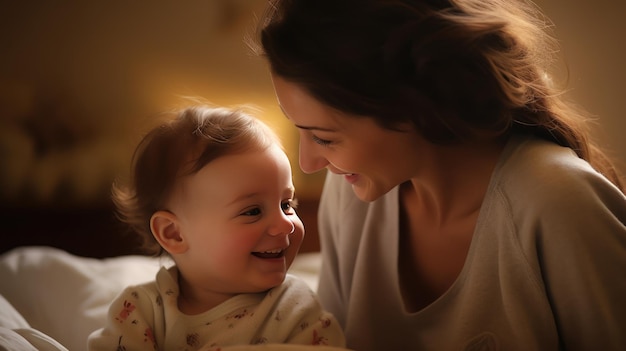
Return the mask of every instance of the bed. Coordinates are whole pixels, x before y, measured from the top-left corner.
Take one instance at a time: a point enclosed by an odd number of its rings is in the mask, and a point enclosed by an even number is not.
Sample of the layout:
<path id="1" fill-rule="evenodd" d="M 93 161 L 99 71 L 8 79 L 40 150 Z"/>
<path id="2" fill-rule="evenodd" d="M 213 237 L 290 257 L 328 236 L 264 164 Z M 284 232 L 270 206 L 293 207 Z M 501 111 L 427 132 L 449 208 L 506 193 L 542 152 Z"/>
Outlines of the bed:
<path id="1" fill-rule="evenodd" d="M 94 330 L 104 325 L 108 306 L 114 297 L 127 285 L 153 280 L 160 265 L 169 263 L 166 258 L 159 258 L 142 255 L 132 234 L 125 231 L 114 217 L 110 203 L 102 206 L 89 206 L 80 208 L 52 207 L 4 208 L 4 234 L 0 245 L 0 350 L 63 350 L 80 351 L 86 349 L 86 338 Z M 320 266 L 319 244 L 317 238 L 316 215 L 317 202 L 304 200 L 297 211 L 306 224 L 305 241 L 289 272 L 301 277 L 315 290 Z M 250 346 L 242 345 L 231 350 L 308 350 L 301 345 L 262 345 Z M 317 351 L 337 349 L 330 347 L 314 347 Z"/>

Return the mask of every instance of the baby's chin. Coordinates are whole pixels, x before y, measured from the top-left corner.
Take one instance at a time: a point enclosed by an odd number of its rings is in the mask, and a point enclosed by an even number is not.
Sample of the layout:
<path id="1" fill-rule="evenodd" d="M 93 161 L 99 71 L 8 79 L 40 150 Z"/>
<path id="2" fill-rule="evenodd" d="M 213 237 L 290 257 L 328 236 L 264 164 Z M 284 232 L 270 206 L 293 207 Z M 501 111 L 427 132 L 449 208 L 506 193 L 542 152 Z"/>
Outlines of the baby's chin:
<path id="1" fill-rule="evenodd" d="M 272 274 L 266 277 L 265 276 L 263 283 L 253 292 L 259 292 L 257 293 L 265 292 L 282 284 L 285 280 L 287 273 L 286 271 L 281 273 L 279 272 L 272 273 Z"/>

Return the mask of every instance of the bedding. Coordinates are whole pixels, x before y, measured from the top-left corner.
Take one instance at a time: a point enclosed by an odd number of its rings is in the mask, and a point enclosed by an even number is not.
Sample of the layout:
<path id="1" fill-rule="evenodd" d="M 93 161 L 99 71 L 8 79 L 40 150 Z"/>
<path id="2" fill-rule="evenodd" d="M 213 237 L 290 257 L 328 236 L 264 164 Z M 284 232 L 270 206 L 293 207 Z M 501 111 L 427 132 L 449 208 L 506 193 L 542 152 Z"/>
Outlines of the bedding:
<path id="1" fill-rule="evenodd" d="M 57 248 L 40 246 L 28 246 L 13 249 L 0 256 L 0 330 L 0 350 L 67 350 L 76 351 L 85 350 L 87 337 L 92 331 L 104 325 L 109 304 L 124 287 L 152 280 L 160 266 L 172 264 L 167 258 L 159 258 L 136 255 L 128 255 L 101 259 L 78 256 Z M 290 273 L 299 276 L 309 284 L 313 290 L 317 290 L 317 276 L 319 272 L 320 257 L 318 252 L 299 253 L 290 269 Z M 224 349 L 225 350 L 308 350 L 310 347 L 299 345 L 243 345 Z M 317 347 L 310 350 L 339 350 L 333 347 Z"/>

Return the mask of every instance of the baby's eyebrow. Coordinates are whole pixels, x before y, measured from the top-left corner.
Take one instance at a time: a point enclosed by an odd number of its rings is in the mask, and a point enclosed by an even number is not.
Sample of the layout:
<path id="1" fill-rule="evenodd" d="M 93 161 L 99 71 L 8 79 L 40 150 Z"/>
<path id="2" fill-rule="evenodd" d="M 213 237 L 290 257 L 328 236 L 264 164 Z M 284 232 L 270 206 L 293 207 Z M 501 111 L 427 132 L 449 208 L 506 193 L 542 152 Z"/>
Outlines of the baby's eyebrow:
<path id="1" fill-rule="evenodd" d="M 250 199 L 256 197 L 260 194 L 259 192 L 255 192 L 253 193 L 247 193 L 240 196 L 239 196 L 229 203 L 226 205 L 229 205 L 237 203 L 247 199 Z"/>

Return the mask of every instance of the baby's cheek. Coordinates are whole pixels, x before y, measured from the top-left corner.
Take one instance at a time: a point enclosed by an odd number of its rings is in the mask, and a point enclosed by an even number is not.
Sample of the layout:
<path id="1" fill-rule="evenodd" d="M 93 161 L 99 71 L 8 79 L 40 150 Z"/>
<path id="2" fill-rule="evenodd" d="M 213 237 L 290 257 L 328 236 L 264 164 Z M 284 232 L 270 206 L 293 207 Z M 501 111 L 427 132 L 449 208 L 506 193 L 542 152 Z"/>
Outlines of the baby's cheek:
<path id="1" fill-rule="evenodd" d="M 302 241 L 305 234 L 304 224 L 303 223 L 299 217 L 296 214 L 292 220 L 292 221 L 294 225 L 294 232 L 290 236 L 291 241 L 299 240 L 300 242 Z"/>
<path id="2" fill-rule="evenodd" d="M 258 235 L 230 235 L 226 240 L 222 241 L 222 244 L 218 250 L 218 255 L 225 257 L 231 256 L 232 257 L 241 257 L 241 255 L 248 255 L 255 250 L 258 243 L 259 239 Z"/>

